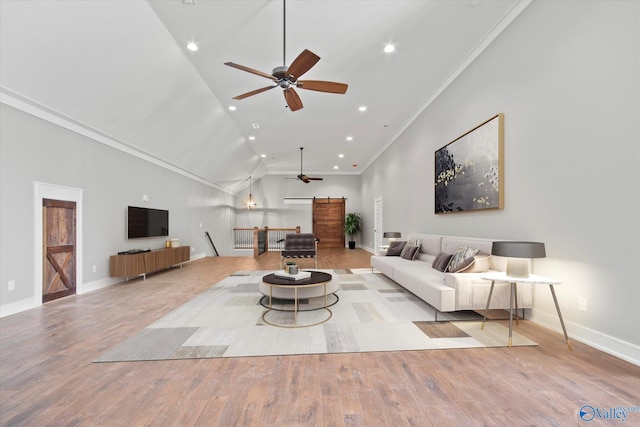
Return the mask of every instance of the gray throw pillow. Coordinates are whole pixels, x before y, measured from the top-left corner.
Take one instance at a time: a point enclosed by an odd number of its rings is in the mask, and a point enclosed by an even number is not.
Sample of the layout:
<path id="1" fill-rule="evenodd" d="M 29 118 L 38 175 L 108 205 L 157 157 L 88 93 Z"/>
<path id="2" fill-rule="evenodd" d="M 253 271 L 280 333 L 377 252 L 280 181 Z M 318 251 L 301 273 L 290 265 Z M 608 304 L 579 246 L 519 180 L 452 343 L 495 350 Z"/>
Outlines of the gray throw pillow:
<path id="1" fill-rule="evenodd" d="M 432 267 L 437 270 L 443 272 L 445 271 L 451 259 L 452 255 L 444 252 L 440 252 L 436 257 L 433 262 Z"/>
<path id="2" fill-rule="evenodd" d="M 400 256 L 401 253 L 405 246 L 407 242 L 405 241 L 393 241 L 395 242 L 391 242 L 389 247 L 386 253 L 386 256 Z"/>
<path id="3" fill-rule="evenodd" d="M 409 260 L 415 260 L 417 252 L 419 251 L 419 247 L 415 246 L 413 246 L 405 245 L 405 246 L 400 255 L 403 258 Z"/>

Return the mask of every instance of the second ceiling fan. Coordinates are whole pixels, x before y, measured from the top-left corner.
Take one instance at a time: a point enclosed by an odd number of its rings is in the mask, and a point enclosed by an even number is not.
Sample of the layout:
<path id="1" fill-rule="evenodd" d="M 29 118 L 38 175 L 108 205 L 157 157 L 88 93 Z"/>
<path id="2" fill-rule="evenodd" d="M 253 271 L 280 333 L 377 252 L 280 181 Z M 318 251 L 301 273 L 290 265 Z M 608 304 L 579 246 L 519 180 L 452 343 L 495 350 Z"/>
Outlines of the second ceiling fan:
<path id="1" fill-rule="evenodd" d="M 283 66 L 274 68 L 271 75 L 248 67 L 230 62 L 226 62 L 225 65 L 267 78 L 273 81 L 274 84 L 233 97 L 233 99 L 240 100 L 263 92 L 278 87 L 282 88 L 287 105 L 291 111 L 296 111 L 303 108 L 302 101 L 294 88 L 311 90 L 330 93 L 343 94 L 347 91 L 348 85 L 344 83 L 316 80 L 299 80 L 299 78 L 313 67 L 320 59 L 320 57 L 306 49 L 296 57 L 289 67 L 286 66 L 286 0 L 283 0 Z"/>
<path id="2" fill-rule="evenodd" d="M 324 179 L 320 177 L 311 177 L 303 173 L 303 147 L 300 147 L 300 173 L 297 177 L 297 179 L 305 183 L 309 183 L 311 181 L 321 181 Z"/>

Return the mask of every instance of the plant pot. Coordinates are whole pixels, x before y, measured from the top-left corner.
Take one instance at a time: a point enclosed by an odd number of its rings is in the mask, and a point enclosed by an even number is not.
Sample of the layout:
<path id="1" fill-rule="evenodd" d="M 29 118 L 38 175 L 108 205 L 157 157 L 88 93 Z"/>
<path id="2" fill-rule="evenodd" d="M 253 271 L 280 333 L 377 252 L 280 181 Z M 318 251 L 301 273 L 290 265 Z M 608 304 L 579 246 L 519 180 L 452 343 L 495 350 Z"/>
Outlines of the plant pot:
<path id="1" fill-rule="evenodd" d="M 355 249 L 356 245 L 356 242 L 354 241 L 349 241 L 348 244 L 349 249 Z"/>

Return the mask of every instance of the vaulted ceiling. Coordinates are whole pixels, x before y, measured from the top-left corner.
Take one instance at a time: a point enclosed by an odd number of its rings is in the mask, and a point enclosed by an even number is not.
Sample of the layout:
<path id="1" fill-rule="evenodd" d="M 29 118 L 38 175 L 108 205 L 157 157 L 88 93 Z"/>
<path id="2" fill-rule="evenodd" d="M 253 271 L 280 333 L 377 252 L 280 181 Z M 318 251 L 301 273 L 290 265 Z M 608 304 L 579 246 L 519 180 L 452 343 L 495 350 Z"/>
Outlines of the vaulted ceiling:
<path id="1" fill-rule="evenodd" d="M 195 176 L 232 193 L 246 186 L 248 175 L 281 174 L 297 175 L 300 170 L 300 147 L 305 147 L 304 172 L 314 176 L 361 173 L 412 121 L 525 8 L 529 1 L 505 0 L 375 0 L 287 0 L 285 21 L 283 0 L 71 0 L 0 1 L 0 89 L 4 101 L 30 106 L 100 136 L 101 140 Z M 306 48 L 322 58 L 303 78 L 348 83 L 346 95 L 297 90 L 305 108 L 294 112 L 288 109 L 280 87 L 237 101 L 232 97 L 272 84 L 263 77 L 223 65 L 230 61 L 270 74 L 275 67 L 287 65 Z M 186 46 L 194 41 L 199 49 L 193 53 Z M 383 49 L 390 42 L 396 49 L 386 54 Z"/>

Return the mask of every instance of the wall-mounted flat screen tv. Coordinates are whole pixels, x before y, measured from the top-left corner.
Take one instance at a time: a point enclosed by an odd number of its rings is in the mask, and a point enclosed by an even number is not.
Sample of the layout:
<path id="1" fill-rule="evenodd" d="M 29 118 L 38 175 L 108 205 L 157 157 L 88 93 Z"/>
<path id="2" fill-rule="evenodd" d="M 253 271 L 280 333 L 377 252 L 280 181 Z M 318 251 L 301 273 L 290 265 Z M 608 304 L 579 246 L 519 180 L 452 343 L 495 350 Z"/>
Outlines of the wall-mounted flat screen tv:
<path id="1" fill-rule="evenodd" d="M 165 210 L 129 206 L 127 216 L 127 233 L 129 239 L 134 238 L 150 237 L 165 236 L 169 236 L 169 212 Z"/>

